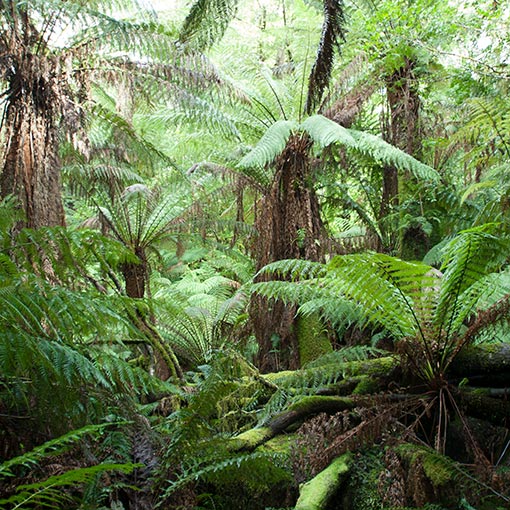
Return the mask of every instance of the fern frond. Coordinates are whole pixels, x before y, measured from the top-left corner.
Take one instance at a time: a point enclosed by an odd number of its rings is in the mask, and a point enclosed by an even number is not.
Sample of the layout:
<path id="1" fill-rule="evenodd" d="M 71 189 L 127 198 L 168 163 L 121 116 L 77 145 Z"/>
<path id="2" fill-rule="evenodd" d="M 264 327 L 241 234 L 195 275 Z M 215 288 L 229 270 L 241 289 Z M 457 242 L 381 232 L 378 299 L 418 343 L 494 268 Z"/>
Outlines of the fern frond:
<path id="1" fill-rule="evenodd" d="M 413 301 L 408 292 L 416 287 L 417 281 L 421 280 L 429 268 L 421 264 L 413 264 L 379 254 L 370 253 L 334 257 L 328 268 L 336 275 L 330 287 L 340 294 L 360 304 L 361 313 L 365 316 L 369 323 L 381 325 L 398 338 L 415 335 L 419 330 L 419 324 L 414 313 Z"/>
<path id="2" fill-rule="evenodd" d="M 62 504 L 70 504 L 74 498 L 63 489 L 67 487 L 90 483 L 96 479 L 98 475 L 111 471 L 119 471 L 125 474 L 131 473 L 135 469 L 140 466 L 139 464 L 127 463 L 122 464 L 106 463 L 93 466 L 73 469 L 62 474 L 51 476 L 44 481 L 21 485 L 16 488 L 16 494 L 6 499 L 0 500 L 0 505 L 9 504 L 17 508 L 33 504 L 48 508 L 62 508 Z"/>
<path id="3" fill-rule="evenodd" d="M 91 114 L 94 118 L 98 118 L 115 129 L 117 133 L 128 140 L 128 145 L 134 149 L 139 153 L 146 154 L 149 160 L 156 158 L 170 165 L 175 166 L 174 162 L 163 152 L 156 147 L 149 141 L 141 137 L 127 120 L 118 113 L 106 108 L 98 102 L 91 108 Z"/>
<path id="4" fill-rule="evenodd" d="M 468 314 L 473 312 L 473 307 L 484 290 L 484 286 L 474 285 L 501 265 L 507 252 L 507 243 L 492 233 L 495 229 L 495 225 L 485 225 L 462 232 L 454 238 L 445 249 L 445 258 L 442 269 L 444 274 L 443 276 L 436 317 L 436 322 L 445 335 L 447 340 L 451 339 L 452 334 L 456 332 Z"/>
<path id="5" fill-rule="evenodd" d="M 57 438 L 50 440 L 26 453 L 3 462 L 0 465 L 0 477 L 10 477 L 15 476 L 11 469 L 15 466 L 31 467 L 42 459 L 52 455 L 58 455 L 69 448 L 75 443 L 83 439 L 84 436 L 96 436 L 108 427 L 117 425 L 120 423 L 105 423 L 103 424 L 88 425 L 79 429 L 73 430 Z"/>
<path id="6" fill-rule="evenodd" d="M 338 363 L 339 364 L 352 361 L 362 361 L 381 355 L 385 351 L 366 345 L 355 345 L 353 346 L 344 347 L 334 352 L 327 353 L 308 363 L 307 364 L 305 369 L 331 365 Z"/>
<path id="7" fill-rule="evenodd" d="M 432 168 L 417 160 L 408 154 L 372 134 L 352 129 L 347 129 L 321 115 L 315 115 L 308 118 L 301 124 L 301 128 L 310 134 L 313 140 L 322 148 L 334 144 L 338 144 L 356 152 L 367 156 L 378 164 L 393 166 L 402 171 L 408 171 L 418 178 L 424 180 L 437 181 L 439 177 L 438 173 Z"/>
<path id="8" fill-rule="evenodd" d="M 186 474 L 174 482 L 170 484 L 163 494 L 164 498 L 168 497 L 177 490 L 190 483 L 201 479 L 206 480 L 211 480 L 215 478 L 225 477 L 226 480 L 231 479 L 234 473 L 230 473 L 231 469 L 238 474 L 247 469 L 251 475 L 256 474 L 256 470 L 261 468 L 266 470 L 270 467 L 265 463 L 280 465 L 286 460 L 286 456 L 278 452 L 255 452 L 244 454 L 238 454 L 219 461 L 211 462 L 199 468 L 195 468 L 188 474 Z M 267 461 L 263 463 L 260 461 Z"/>
<path id="9" fill-rule="evenodd" d="M 211 46 L 223 36 L 230 22 L 235 15 L 237 11 L 239 0 L 196 0 L 184 22 L 181 32 L 180 37 L 181 42 L 188 44 L 200 51 L 202 51 Z"/>
<path id="10" fill-rule="evenodd" d="M 280 120 L 273 124 L 265 133 L 253 150 L 241 159 L 238 166 L 242 168 L 251 167 L 262 168 L 271 163 L 284 149 L 292 133 L 298 126 L 296 122 L 285 120 Z M 259 175 L 261 185 L 268 186 L 271 182 L 272 174 L 265 172 Z"/>
<path id="11" fill-rule="evenodd" d="M 277 261 L 264 266 L 254 278 L 267 275 L 285 278 L 289 278 L 292 280 L 318 278 L 326 275 L 327 270 L 324 264 L 302 259 L 286 259 Z"/>
<path id="12" fill-rule="evenodd" d="M 241 141 L 241 134 L 237 126 L 237 119 L 222 108 L 218 108 L 214 99 L 202 98 L 196 95 L 186 91 L 179 91 L 172 97 L 173 109 L 163 109 L 147 115 L 147 121 L 160 124 L 162 127 L 176 124 L 186 126 L 196 126 L 196 129 L 203 130 L 204 127 L 214 133 L 219 133 L 227 139 Z"/>

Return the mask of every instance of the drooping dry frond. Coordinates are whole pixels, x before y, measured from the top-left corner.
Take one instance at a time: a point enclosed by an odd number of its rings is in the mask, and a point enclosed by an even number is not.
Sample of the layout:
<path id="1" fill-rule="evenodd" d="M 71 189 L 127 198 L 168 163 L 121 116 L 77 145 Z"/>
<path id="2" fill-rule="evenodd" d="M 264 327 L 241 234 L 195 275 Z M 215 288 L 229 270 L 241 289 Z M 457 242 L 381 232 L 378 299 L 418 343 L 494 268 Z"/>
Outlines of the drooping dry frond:
<path id="1" fill-rule="evenodd" d="M 342 0 L 324 0 L 324 19 L 320 41 L 315 61 L 309 77 L 308 92 L 305 108 L 305 113 L 309 115 L 313 112 L 320 102 L 324 92 L 328 85 L 330 80 L 333 66 L 335 49 L 345 37 L 344 28 L 344 8 Z"/>

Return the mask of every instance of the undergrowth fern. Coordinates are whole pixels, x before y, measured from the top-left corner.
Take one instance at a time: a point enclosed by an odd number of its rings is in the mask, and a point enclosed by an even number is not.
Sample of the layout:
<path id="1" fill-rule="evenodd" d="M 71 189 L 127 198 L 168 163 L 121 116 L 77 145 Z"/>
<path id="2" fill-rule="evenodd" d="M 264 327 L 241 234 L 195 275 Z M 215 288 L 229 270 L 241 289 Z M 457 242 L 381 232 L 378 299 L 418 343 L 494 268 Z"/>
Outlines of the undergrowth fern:
<path id="1" fill-rule="evenodd" d="M 338 316 L 333 313 L 339 303 L 341 310 L 349 302 L 347 317 L 362 327 L 369 325 L 380 328 L 396 340 L 416 339 L 432 365 L 434 356 L 439 356 L 437 369 L 442 373 L 462 346 L 473 339 L 463 337 L 465 321 L 484 313 L 484 308 L 493 310 L 494 320 L 502 320 L 508 315 L 505 306 L 509 299 L 508 280 L 501 269 L 505 267 L 509 239 L 497 232 L 497 225 L 485 225 L 461 232 L 444 247 L 441 272 L 423 263 L 408 262 L 378 253 L 364 253 L 334 257 L 327 265 L 308 264 L 301 261 L 278 261 L 262 269 L 263 274 L 275 276 L 275 280 L 253 284 L 251 290 L 268 298 L 301 304 L 300 312 L 318 311 L 338 324 Z M 484 320 L 483 327 L 489 327 L 488 320 Z"/>

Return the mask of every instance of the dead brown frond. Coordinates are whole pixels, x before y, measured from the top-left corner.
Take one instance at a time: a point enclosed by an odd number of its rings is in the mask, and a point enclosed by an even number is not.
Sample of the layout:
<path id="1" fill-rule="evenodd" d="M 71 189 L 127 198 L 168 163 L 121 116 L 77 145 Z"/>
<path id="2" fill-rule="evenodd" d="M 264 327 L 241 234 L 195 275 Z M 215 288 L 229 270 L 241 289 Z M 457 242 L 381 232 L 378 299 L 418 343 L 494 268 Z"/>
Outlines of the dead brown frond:
<path id="1" fill-rule="evenodd" d="M 319 46 L 314 64 L 309 77 L 308 90 L 308 94 L 304 110 L 306 114 L 311 114 L 320 103 L 322 96 L 330 81 L 333 65 L 335 48 L 345 39 L 344 28 L 344 9 L 342 0 L 324 0 L 324 21 Z"/>

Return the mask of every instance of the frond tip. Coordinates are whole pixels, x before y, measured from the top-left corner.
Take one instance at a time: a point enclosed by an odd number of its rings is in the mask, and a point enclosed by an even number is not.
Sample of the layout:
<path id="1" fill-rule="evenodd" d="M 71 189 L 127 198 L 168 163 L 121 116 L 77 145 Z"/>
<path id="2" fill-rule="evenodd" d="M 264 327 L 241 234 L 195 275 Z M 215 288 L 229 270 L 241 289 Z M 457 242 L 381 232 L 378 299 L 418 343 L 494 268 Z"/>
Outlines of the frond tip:
<path id="1" fill-rule="evenodd" d="M 190 44 L 197 50 L 202 51 L 210 47 L 223 36 L 230 22 L 236 14 L 239 0 L 197 0 L 191 8 L 182 28 L 180 36 L 180 41 L 184 43 Z"/>

